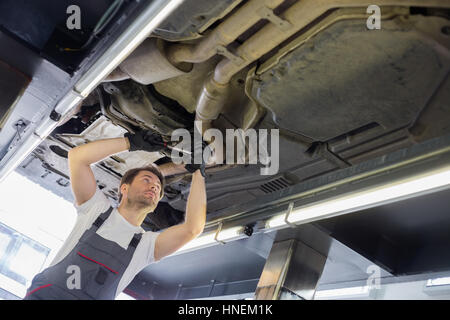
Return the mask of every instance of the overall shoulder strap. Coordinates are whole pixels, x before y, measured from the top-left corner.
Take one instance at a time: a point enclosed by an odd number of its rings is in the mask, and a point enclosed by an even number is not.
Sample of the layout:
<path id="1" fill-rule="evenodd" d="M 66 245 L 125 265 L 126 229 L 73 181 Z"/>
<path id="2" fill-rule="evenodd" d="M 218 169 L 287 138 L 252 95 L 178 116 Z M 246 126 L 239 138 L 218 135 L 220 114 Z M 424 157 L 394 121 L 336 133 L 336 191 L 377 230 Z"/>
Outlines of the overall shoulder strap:
<path id="1" fill-rule="evenodd" d="M 99 229 L 104 222 L 110 215 L 113 209 L 113 208 L 111 205 L 106 211 L 99 215 L 93 224 L 92 227 L 95 231 Z"/>
<path id="2" fill-rule="evenodd" d="M 129 245 L 128 249 L 132 248 L 132 250 L 135 250 L 141 239 L 143 234 L 141 233 L 136 233 L 133 237 L 129 244 Z"/>

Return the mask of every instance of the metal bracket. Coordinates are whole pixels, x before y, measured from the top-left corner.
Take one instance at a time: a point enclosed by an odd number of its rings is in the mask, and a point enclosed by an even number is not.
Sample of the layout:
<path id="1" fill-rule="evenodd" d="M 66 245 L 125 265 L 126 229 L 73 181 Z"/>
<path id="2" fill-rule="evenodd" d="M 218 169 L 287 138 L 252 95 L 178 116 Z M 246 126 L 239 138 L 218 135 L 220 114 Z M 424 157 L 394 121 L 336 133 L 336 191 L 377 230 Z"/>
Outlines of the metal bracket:
<path id="1" fill-rule="evenodd" d="M 179 297 L 183 286 L 183 284 L 178 284 L 178 288 L 176 294 L 175 299 L 176 301 Z"/>
<path id="2" fill-rule="evenodd" d="M 238 66 L 243 64 L 244 63 L 244 59 L 243 59 L 239 56 L 236 55 L 231 52 L 225 47 L 221 45 L 217 47 L 217 53 L 224 56 L 234 63 L 234 64 Z"/>
<path id="3" fill-rule="evenodd" d="M 317 151 L 319 155 L 332 163 L 336 164 L 339 168 L 346 168 L 351 166 L 351 164 L 346 161 L 345 160 L 340 158 L 340 157 L 330 150 L 329 145 L 328 143 L 324 143 L 319 146 L 318 151 Z"/>
<path id="4" fill-rule="evenodd" d="M 29 123 L 29 121 L 24 120 L 20 119 L 13 125 L 16 130 L 16 132 L 11 142 L 8 147 L 8 150 L 10 150 L 14 148 L 19 142 L 22 138 L 22 134 L 26 131 L 25 130 Z"/>
<path id="5" fill-rule="evenodd" d="M 208 295 L 208 297 L 210 297 L 215 285 L 216 280 L 215 282 L 215 280 L 210 280 L 210 287 Z"/>
<path id="6" fill-rule="evenodd" d="M 51 120 L 56 121 L 54 122 L 58 122 L 61 118 L 61 114 L 57 112 L 54 109 L 50 114 L 49 116 Z"/>
<path id="7" fill-rule="evenodd" d="M 37 159 L 37 156 L 35 154 L 31 154 L 29 157 L 29 159 L 24 163 L 22 163 L 22 168 L 27 168 L 31 163 L 32 162 L 36 159 Z"/>
<path id="8" fill-rule="evenodd" d="M 86 96 L 84 96 L 79 92 L 74 89 L 73 90 L 72 88 L 71 93 L 80 98 L 84 100 L 85 98 L 86 100 Z"/>
<path id="9" fill-rule="evenodd" d="M 280 30 L 285 31 L 287 31 L 292 28 L 292 24 L 289 21 L 285 20 L 274 14 L 273 10 L 269 8 L 265 7 L 260 7 L 256 12 L 261 18 L 269 20 L 272 23 L 277 26 Z"/>
<path id="10" fill-rule="evenodd" d="M 284 222 L 288 225 L 293 228 L 295 228 L 298 226 L 288 221 L 289 216 L 292 211 L 294 204 L 294 202 L 290 202 L 284 219 Z"/>
<path id="11" fill-rule="evenodd" d="M 226 242 L 219 240 L 217 238 L 222 228 L 223 224 L 222 220 L 219 224 L 218 230 L 216 232 L 214 239 L 215 241 L 221 243 L 221 244 L 225 244 Z"/>

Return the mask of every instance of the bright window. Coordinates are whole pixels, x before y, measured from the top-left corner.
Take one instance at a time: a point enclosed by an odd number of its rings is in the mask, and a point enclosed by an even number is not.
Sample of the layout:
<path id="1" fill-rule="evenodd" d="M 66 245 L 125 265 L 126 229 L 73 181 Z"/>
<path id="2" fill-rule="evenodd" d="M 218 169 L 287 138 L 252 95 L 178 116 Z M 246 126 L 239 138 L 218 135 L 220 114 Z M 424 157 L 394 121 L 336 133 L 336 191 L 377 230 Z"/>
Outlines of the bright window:
<path id="1" fill-rule="evenodd" d="M 1 200 L 0 205 L 0 299 L 21 299 L 25 297 L 26 291 L 35 275 L 40 272 L 49 265 L 74 227 L 77 215 L 73 204 L 45 189 L 16 172 L 12 172 L 0 185 Z"/>

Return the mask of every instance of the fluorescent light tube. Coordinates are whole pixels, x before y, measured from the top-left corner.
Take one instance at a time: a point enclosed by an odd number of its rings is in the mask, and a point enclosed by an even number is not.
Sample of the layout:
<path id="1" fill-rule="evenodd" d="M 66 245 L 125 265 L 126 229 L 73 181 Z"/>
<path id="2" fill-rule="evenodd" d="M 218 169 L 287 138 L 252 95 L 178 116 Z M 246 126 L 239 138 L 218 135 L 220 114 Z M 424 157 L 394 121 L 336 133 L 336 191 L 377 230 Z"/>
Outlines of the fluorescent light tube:
<path id="1" fill-rule="evenodd" d="M 234 227 L 223 230 L 222 231 L 221 229 L 216 238 L 219 241 L 231 240 L 232 239 L 238 237 L 242 234 L 243 229 L 244 228 L 240 226 L 238 227 Z"/>
<path id="2" fill-rule="evenodd" d="M 218 243 L 215 239 L 216 232 L 213 232 L 208 234 L 202 235 L 189 242 L 184 246 L 177 250 L 179 252 L 191 249 L 200 247 L 205 246 L 209 244 Z"/>
<path id="3" fill-rule="evenodd" d="M 86 96 L 113 70 L 143 41 L 147 38 L 150 33 L 181 4 L 185 0 L 167 0 L 163 1 L 154 1 L 144 13 L 139 16 L 133 24 L 139 26 L 136 28 L 128 28 L 119 38 L 114 45 L 107 50 L 104 55 L 105 59 L 101 59 L 92 67 L 91 72 L 83 77 L 77 84 L 75 88 L 82 96 Z"/>
<path id="4" fill-rule="evenodd" d="M 286 215 L 284 214 L 280 214 L 282 215 L 278 215 L 270 219 L 266 222 L 266 228 L 269 229 L 275 228 L 286 225 L 285 218 Z"/>
<path id="5" fill-rule="evenodd" d="M 314 299 L 324 299 L 331 298 L 348 296 L 351 297 L 364 296 L 368 296 L 369 294 L 369 288 L 368 286 L 365 286 L 361 287 L 353 287 L 337 289 L 325 290 L 316 291 L 314 297 Z"/>
<path id="6" fill-rule="evenodd" d="M 429 287 L 435 286 L 450 285 L 450 277 L 442 277 L 444 278 L 429 279 L 427 282 L 426 286 Z"/>
<path id="7" fill-rule="evenodd" d="M 115 69 L 118 64 L 128 56 L 151 32 L 155 28 L 181 4 L 184 0 L 153 0 L 131 24 L 92 66 L 81 78 L 75 85 L 73 89 L 59 101 L 54 110 L 59 113 L 63 117 L 69 112 L 101 82 L 109 73 Z M 0 162 L 0 182 L 2 181 L 52 132 L 59 123 L 52 120 L 45 116 L 37 123 L 33 133 L 24 138 L 23 142 L 15 150 L 8 152 Z"/>
<path id="8" fill-rule="evenodd" d="M 290 214 L 287 221 L 294 224 L 307 223 L 318 220 L 328 218 L 342 214 L 364 209 L 408 198 L 413 195 L 417 195 L 444 187 L 450 186 L 450 165 L 442 168 L 434 170 L 407 178 L 395 181 L 384 185 L 371 188 L 361 191 L 349 193 L 323 201 L 294 209 Z M 275 228 L 286 224 L 285 219 L 285 213 L 274 217 L 266 222 L 266 228 Z"/>
<path id="9" fill-rule="evenodd" d="M 231 240 L 238 237 L 242 235 L 243 228 L 245 227 L 239 226 L 238 227 L 234 227 L 222 230 L 216 231 L 202 235 L 191 241 L 184 246 L 180 248 L 177 252 L 185 251 L 206 246 L 213 244 L 217 244 L 219 242 L 227 240 Z"/>

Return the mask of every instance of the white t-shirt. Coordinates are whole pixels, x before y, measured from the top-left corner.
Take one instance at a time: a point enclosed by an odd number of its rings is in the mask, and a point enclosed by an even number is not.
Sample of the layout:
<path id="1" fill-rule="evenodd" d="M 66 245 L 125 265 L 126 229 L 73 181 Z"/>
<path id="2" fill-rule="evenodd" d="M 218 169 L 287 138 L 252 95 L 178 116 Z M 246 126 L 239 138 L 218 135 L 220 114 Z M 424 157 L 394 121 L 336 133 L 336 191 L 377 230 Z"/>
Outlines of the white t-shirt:
<path id="1" fill-rule="evenodd" d="M 154 254 L 155 241 L 159 233 L 149 231 L 145 232 L 145 230 L 139 226 L 135 226 L 131 224 L 118 212 L 117 208 L 114 208 L 109 217 L 96 232 L 104 238 L 115 242 L 126 250 L 135 233 L 143 233 L 142 237 L 134 253 L 131 261 L 124 273 L 120 281 L 116 292 L 116 296 L 123 291 L 139 272 L 144 268 L 155 261 Z M 93 197 L 81 205 L 74 205 L 78 213 L 78 217 L 73 230 L 50 265 L 51 266 L 56 264 L 69 254 L 78 242 L 84 232 L 91 227 L 96 218 L 110 207 L 111 203 L 98 187 Z"/>

